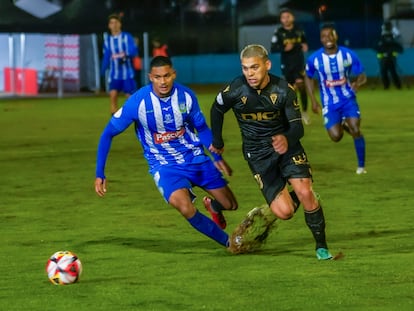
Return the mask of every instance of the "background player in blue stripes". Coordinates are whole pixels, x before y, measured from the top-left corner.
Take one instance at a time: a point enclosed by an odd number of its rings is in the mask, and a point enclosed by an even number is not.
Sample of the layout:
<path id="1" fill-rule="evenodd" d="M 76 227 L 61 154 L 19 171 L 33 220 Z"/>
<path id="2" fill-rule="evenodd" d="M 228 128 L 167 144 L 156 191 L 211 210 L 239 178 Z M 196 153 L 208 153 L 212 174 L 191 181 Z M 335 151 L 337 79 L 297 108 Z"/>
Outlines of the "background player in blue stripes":
<path id="1" fill-rule="evenodd" d="M 364 137 L 360 129 L 360 112 L 356 97 L 356 92 L 366 81 L 366 77 L 363 66 L 358 57 L 352 50 L 342 46 L 338 46 L 337 42 L 338 38 L 336 30 L 332 24 L 326 24 L 321 26 L 320 35 L 320 39 L 323 47 L 316 51 L 307 59 L 305 83 L 312 103 L 312 110 L 316 113 L 320 113 L 321 107 L 318 103 L 315 96 L 313 78 L 316 73 L 319 80 L 320 95 L 322 104 L 322 112 L 324 119 L 324 124 L 332 141 L 339 142 L 342 138 L 345 130 L 353 137 L 357 157 L 358 165 L 355 173 L 362 174 L 366 173 L 365 166 L 365 153 L 366 149 Z"/>
<path id="2" fill-rule="evenodd" d="M 117 103 L 118 99 L 118 93 L 123 92 L 128 97 L 136 90 L 136 86 L 134 77 L 135 73 L 132 60 L 138 53 L 134 38 L 130 33 L 122 31 L 121 17 L 117 14 L 113 14 L 108 17 L 108 27 L 110 34 L 104 36 L 103 51 L 103 56 L 101 70 L 101 75 L 105 76 L 107 70 L 109 67 L 108 80 L 108 88 L 110 100 L 110 110 L 111 114 L 115 113 L 118 109 Z"/>
<path id="3" fill-rule="evenodd" d="M 167 202 L 181 213 L 195 229 L 224 246 L 228 246 L 229 238 L 224 230 L 226 223 L 221 210 L 235 210 L 238 206 L 235 198 L 221 172 L 231 175 L 231 169 L 219 154 L 213 154 L 214 161 L 203 151 L 211 146 L 212 134 L 201 111 L 195 95 L 189 88 L 175 82 L 176 74 L 169 57 L 159 56 L 151 60 L 149 78 L 151 83 L 143 87 L 133 94 L 126 102 L 112 117 L 101 135 L 97 155 L 95 190 L 100 197 L 106 193 L 105 165 L 113 137 L 125 131 L 131 124 L 135 125 L 136 135 L 143 148 L 144 154 L 149 166 L 149 170 L 159 191 Z M 198 211 L 193 203 L 195 197 L 191 190 L 193 186 L 197 186 L 205 190 L 212 197 L 205 197 L 203 203 L 212 216 L 213 220 Z"/>

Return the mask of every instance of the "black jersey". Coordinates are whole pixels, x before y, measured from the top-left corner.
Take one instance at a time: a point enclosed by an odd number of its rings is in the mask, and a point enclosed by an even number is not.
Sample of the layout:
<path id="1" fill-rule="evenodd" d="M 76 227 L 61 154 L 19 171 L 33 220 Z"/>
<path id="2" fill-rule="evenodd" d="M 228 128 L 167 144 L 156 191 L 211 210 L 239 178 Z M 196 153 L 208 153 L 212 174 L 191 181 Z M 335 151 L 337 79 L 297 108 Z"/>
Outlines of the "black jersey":
<path id="1" fill-rule="evenodd" d="M 270 81 L 264 89 L 258 90 L 251 88 L 243 75 L 237 78 L 219 92 L 211 109 L 211 126 L 213 134 L 213 145 L 217 148 L 222 148 L 224 144 L 222 136 L 222 129 L 224 117 L 224 113 L 232 109 L 239 124 L 243 143 L 244 154 L 250 153 L 259 157 L 275 152 L 272 146 L 272 136 L 278 134 L 283 134 L 288 138 L 289 147 L 299 144 L 299 139 L 303 136 L 304 132 L 301 116 L 300 109 L 296 99 L 296 94 L 293 87 L 288 84 L 285 80 L 270 74 Z"/>
<path id="2" fill-rule="evenodd" d="M 302 43 L 306 43 L 306 39 L 304 31 L 297 26 L 295 25 L 291 30 L 287 30 L 280 26 L 275 31 L 272 37 L 271 44 L 271 52 L 281 52 L 281 64 L 287 67 L 293 66 L 294 65 L 300 68 L 304 68 L 304 54 L 302 48 Z M 289 43 L 293 43 L 294 46 L 292 50 L 288 51 L 284 51 L 284 47 Z"/>

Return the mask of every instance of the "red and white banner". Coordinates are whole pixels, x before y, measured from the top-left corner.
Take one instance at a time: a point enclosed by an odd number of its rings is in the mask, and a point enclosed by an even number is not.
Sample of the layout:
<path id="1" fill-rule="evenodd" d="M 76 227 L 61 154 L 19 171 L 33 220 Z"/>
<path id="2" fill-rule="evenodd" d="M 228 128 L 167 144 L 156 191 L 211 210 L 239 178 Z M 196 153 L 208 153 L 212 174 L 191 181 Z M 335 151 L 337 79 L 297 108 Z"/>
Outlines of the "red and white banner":
<path id="1" fill-rule="evenodd" d="M 45 54 L 46 70 L 57 78 L 59 77 L 59 72 L 62 72 L 64 89 L 70 91 L 79 91 L 79 35 L 45 35 Z"/>

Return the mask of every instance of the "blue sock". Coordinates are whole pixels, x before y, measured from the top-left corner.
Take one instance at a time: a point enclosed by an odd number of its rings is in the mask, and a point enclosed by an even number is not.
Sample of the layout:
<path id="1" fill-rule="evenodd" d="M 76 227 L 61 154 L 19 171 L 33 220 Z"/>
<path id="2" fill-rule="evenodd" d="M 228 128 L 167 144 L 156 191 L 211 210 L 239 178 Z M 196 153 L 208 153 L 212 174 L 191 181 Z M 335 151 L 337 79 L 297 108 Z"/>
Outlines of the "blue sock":
<path id="1" fill-rule="evenodd" d="M 354 139 L 354 144 L 357 156 L 358 162 L 358 167 L 365 167 L 365 141 L 364 136 L 360 136 L 360 137 Z"/>
<path id="2" fill-rule="evenodd" d="M 228 237 L 227 233 L 222 230 L 209 218 L 203 214 L 196 210 L 196 214 L 191 218 L 186 220 L 198 231 L 209 237 L 217 242 L 222 245 L 226 247 L 228 246 L 228 241 L 229 237 Z"/>

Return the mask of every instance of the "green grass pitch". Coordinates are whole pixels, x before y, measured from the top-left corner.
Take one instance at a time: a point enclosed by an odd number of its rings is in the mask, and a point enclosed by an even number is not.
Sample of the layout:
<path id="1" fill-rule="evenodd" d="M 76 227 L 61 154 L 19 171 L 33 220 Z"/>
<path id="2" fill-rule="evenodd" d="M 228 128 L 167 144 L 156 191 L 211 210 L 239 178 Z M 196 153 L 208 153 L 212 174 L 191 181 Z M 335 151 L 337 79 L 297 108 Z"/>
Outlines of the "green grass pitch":
<path id="1" fill-rule="evenodd" d="M 314 252 L 314 243 L 300 210 L 292 220 L 280 223 L 260 252 L 235 256 L 192 229 L 180 215 L 163 201 L 147 171 L 147 165 L 131 128 L 114 140 L 107 165 L 108 191 L 106 198 L 99 198 L 94 192 L 95 153 L 99 136 L 109 117 L 108 97 L 53 99 L 4 99 L 0 101 L 0 310 L 11 310 L 223 310 L 365 310 L 414 310 L 414 91 L 410 89 L 385 91 L 366 88 L 358 94 L 362 117 L 362 128 L 367 144 L 367 175 L 355 175 L 356 161 L 352 139 L 347 135 L 339 144 L 330 141 L 318 116 L 312 114 L 312 124 L 306 127 L 303 141 L 313 168 L 315 189 L 321 196 L 327 222 L 327 238 L 332 253 L 343 252 L 346 256 L 339 261 L 317 262 Z M 225 132 L 226 146 L 225 157 L 234 170 L 234 175 L 228 179 L 239 201 L 240 210 L 226 214 L 229 234 L 250 209 L 265 203 L 242 157 L 239 131 L 233 116 L 230 112 L 226 117 Z M 84 270 L 79 283 L 68 286 L 53 286 L 47 279 L 44 268 L 48 257 L 58 250 L 71 250 L 80 256 Z M 200 103 L 207 116 L 215 91 L 199 93 Z M 201 190 L 196 188 L 198 208 L 204 213 Z"/>

